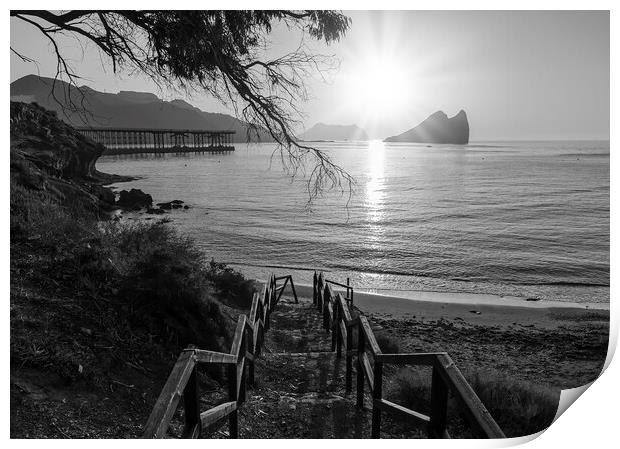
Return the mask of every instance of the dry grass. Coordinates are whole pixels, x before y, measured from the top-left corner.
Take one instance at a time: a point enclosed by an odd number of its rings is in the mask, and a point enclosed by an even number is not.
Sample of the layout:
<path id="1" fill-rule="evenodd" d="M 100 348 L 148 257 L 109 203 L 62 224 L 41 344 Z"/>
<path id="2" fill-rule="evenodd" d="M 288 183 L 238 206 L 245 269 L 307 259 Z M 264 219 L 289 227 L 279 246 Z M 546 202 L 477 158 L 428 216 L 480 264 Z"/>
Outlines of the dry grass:
<path id="1" fill-rule="evenodd" d="M 529 435 L 545 429 L 551 424 L 556 413 L 559 400 L 559 392 L 545 387 L 509 378 L 496 371 L 478 371 L 463 374 L 508 438 Z M 389 397 L 396 402 L 417 411 L 428 414 L 430 409 L 430 388 L 431 368 L 401 368 L 396 374 L 388 391 Z M 449 404 L 449 423 L 448 430 L 453 437 L 471 437 L 472 435 L 454 398 L 451 398 Z"/>

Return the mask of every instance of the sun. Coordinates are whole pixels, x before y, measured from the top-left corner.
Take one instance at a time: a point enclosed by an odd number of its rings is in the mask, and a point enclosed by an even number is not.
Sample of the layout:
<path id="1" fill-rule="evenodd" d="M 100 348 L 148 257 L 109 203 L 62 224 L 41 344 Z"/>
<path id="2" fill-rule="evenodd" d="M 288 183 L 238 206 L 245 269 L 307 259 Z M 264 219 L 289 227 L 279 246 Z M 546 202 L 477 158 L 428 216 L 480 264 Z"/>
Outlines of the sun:
<path id="1" fill-rule="evenodd" d="M 346 96 L 355 109 L 365 116 L 367 120 L 384 119 L 402 110 L 411 94 L 411 90 L 415 88 L 413 77 L 407 75 L 411 73 L 404 64 L 394 58 L 380 57 L 360 60 L 349 69 L 346 86 L 348 91 Z"/>

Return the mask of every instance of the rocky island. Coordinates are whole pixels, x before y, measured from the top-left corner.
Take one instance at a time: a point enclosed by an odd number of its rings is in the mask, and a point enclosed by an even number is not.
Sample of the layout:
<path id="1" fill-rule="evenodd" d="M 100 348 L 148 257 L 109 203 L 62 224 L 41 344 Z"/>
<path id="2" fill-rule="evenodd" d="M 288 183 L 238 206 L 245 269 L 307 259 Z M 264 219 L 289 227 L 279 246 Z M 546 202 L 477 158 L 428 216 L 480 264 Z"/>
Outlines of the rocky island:
<path id="1" fill-rule="evenodd" d="M 442 111 L 435 112 L 417 126 L 399 135 L 386 138 L 384 142 L 406 142 L 465 145 L 469 143 L 469 126 L 467 116 L 464 110 L 460 110 L 454 117 L 450 118 Z"/>

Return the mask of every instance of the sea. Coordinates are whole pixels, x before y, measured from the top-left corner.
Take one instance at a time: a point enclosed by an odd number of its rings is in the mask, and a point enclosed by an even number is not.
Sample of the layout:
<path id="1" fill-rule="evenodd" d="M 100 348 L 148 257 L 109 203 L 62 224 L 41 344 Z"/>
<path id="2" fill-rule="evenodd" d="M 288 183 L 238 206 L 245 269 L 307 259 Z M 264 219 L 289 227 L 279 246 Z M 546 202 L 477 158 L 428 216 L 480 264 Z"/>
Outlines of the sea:
<path id="1" fill-rule="evenodd" d="M 322 270 L 334 281 L 351 283 L 356 290 L 406 297 L 416 292 L 450 292 L 493 295 L 500 304 L 503 298 L 521 298 L 524 302 L 543 301 L 608 306 L 610 297 L 610 150 L 609 141 L 479 142 L 464 146 L 369 142 L 322 142 L 314 144 L 356 180 L 350 189 L 346 184 L 311 199 L 307 177 L 313 166 L 310 160 L 295 173 L 285 167 L 286 157 L 275 144 L 236 144 L 235 152 L 211 154 L 103 156 L 96 165 L 100 171 L 135 177 L 133 181 L 112 185 L 116 190 L 138 188 L 152 195 L 155 203 L 180 199 L 190 207 L 165 214 L 176 229 L 192 237 L 208 258 L 228 264 L 250 278 L 265 279 L 272 273 L 293 275 L 297 284 L 311 284 L 314 270 Z M 162 216 L 136 213 L 123 214 L 123 220 L 158 220 Z"/>

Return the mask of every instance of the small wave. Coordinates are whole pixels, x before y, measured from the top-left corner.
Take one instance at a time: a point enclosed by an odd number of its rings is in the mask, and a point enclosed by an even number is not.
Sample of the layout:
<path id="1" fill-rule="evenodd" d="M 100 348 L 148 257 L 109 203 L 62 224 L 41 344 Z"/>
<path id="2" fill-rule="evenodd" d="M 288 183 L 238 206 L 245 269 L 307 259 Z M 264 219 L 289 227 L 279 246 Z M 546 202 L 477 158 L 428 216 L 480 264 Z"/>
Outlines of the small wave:
<path id="1" fill-rule="evenodd" d="M 228 264 L 242 266 L 254 267 L 261 268 L 268 268 L 287 269 L 292 270 L 313 272 L 314 271 L 320 271 L 329 272 L 329 270 L 323 269 L 318 269 L 305 267 L 301 267 L 292 265 L 265 264 L 257 264 L 241 262 L 225 262 Z"/>
<path id="2" fill-rule="evenodd" d="M 535 286 L 556 286 L 579 287 L 610 287 L 610 284 L 600 283 L 575 282 L 565 281 L 559 281 L 557 282 L 550 282 L 532 283 L 528 283 L 524 282 L 518 284 L 522 285 Z"/>

